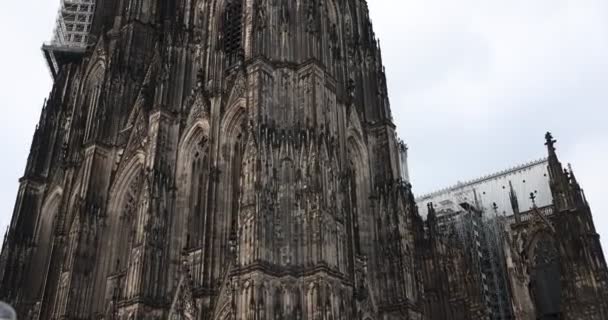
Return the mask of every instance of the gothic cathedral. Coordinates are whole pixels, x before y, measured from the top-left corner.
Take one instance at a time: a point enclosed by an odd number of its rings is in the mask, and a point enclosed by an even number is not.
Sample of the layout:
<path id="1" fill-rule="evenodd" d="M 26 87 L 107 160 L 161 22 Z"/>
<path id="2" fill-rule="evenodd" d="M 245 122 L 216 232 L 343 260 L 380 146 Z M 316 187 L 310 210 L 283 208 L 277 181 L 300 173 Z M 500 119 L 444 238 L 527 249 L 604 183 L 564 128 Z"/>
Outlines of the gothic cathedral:
<path id="1" fill-rule="evenodd" d="M 22 319 L 103 320 L 174 319 L 195 320 L 364 320 L 491 319 L 484 311 L 480 289 L 468 275 L 465 250 L 450 248 L 433 231 L 432 221 L 422 222 L 402 163 L 405 150 L 397 138 L 391 115 L 379 45 L 372 28 L 365 0 L 98 0 L 86 50 L 57 52 L 55 82 L 38 124 L 0 261 L 0 298 L 13 303 Z M 597 295 L 606 298 L 606 264 L 603 256 L 594 256 L 594 283 Z M 438 315 L 428 297 L 439 295 L 448 310 Z M 605 303 L 591 303 L 589 314 L 607 314 Z M 427 277 L 447 264 L 457 273 Z M 437 279 L 445 277 L 446 289 L 426 290 Z M 600 246 L 591 237 L 580 246 Z M 569 296 L 563 305 L 576 303 L 577 296 Z"/>

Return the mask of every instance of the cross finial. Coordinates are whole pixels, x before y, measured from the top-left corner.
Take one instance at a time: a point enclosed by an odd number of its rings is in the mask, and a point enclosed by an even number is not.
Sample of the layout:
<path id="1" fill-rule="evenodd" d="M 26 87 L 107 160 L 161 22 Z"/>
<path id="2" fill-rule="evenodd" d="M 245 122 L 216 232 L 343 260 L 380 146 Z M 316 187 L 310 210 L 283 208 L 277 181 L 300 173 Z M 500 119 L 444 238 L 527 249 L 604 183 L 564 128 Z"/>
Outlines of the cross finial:
<path id="1" fill-rule="evenodd" d="M 535 208 L 537 206 L 535 200 L 536 200 L 536 196 L 534 192 L 531 192 L 530 194 L 530 198 L 532 201 L 533 207 Z"/>
<path id="2" fill-rule="evenodd" d="M 551 133 L 552 132 L 547 132 L 545 136 L 546 141 L 545 145 L 552 151 L 556 150 L 554 146 L 557 141 L 557 139 L 556 141 Z"/>

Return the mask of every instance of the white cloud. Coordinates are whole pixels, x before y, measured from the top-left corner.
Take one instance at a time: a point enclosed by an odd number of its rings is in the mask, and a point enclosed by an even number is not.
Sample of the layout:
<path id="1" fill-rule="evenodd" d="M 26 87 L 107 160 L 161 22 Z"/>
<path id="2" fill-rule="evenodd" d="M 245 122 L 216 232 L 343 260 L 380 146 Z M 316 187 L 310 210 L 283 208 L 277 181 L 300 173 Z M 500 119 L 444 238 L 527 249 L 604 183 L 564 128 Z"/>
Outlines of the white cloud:
<path id="1" fill-rule="evenodd" d="M 592 137 L 596 146 L 606 146 L 598 141 L 608 141 L 608 128 L 605 124 L 608 112 L 608 3 L 604 0 L 501 0 L 483 1 L 411 0 L 397 1 L 369 0 L 369 5 L 377 35 L 381 40 L 386 67 L 393 114 L 400 133 L 411 146 L 411 172 L 416 193 L 425 193 L 444 186 L 522 163 L 545 155 L 543 135 L 546 130 L 554 131 L 563 150 L 577 149 L 576 154 L 563 152 L 562 161 L 572 161 L 577 169 L 582 162 L 587 171 L 579 174 L 591 202 L 599 232 L 608 238 L 608 220 L 600 216 L 608 209 L 601 202 L 602 185 L 605 180 L 603 164 L 608 160 L 608 154 L 593 149 L 587 141 Z"/>
<path id="2" fill-rule="evenodd" d="M 0 53 L 0 100 L 0 109 L 2 113 L 0 120 L 0 141 L 2 141 L 2 151 L 0 175 L 0 236 L 4 234 L 4 227 L 9 224 L 12 215 L 18 188 L 18 179 L 22 176 L 35 126 L 44 100 L 51 88 L 51 79 L 40 49 L 43 42 L 48 40 L 52 33 L 53 23 L 58 6 L 58 1 L 34 0 L 36 1 L 0 1 L 0 20 L 2 24 L 0 31 L 0 37 L 3 43 Z"/>

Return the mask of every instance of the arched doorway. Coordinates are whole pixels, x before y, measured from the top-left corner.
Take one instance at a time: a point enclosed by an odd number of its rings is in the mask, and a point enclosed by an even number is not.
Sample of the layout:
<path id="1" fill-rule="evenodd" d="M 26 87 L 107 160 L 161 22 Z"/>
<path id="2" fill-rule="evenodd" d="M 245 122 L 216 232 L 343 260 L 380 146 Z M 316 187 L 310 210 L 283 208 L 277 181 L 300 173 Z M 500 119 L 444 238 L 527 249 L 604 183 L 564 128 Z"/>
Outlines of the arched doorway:
<path id="1" fill-rule="evenodd" d="M 36 227 L 36 246 L 30 267 L 30 273 L 32 276 L 30 280 L 32 299 L 39 299 L 43 293 L 45 281 L 45 277 L 50 264 L 55 222 L 62 198 L 62 193 L 61 189 L 57 189 L 48 196 L 44 203 L 40 212 Z"/>
<path id="2" fill-rule="evenodd" d="M 559 260 L 559 252 L 557 243 L 553 237 L 546 233 L 541 233 L 534 240 L 530 249 L 530 262 L 531 268 L 529 290 L 535 306 L 537 318 L 542 320 L 559 319 L 559 315 L 561 310 L 561 270 Z"/>

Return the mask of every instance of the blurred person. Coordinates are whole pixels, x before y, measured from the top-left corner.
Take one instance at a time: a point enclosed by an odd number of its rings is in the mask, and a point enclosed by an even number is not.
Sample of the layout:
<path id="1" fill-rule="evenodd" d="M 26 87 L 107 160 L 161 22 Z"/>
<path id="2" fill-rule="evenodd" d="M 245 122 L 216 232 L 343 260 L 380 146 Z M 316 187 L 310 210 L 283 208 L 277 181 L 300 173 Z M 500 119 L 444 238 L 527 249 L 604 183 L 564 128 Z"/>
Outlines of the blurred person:
<path id="1" fill-rule="evenodd" d="M 0 320 L 16 320 L 16 314 L 12 307 L 6 303 L 0 302 Z"/>

